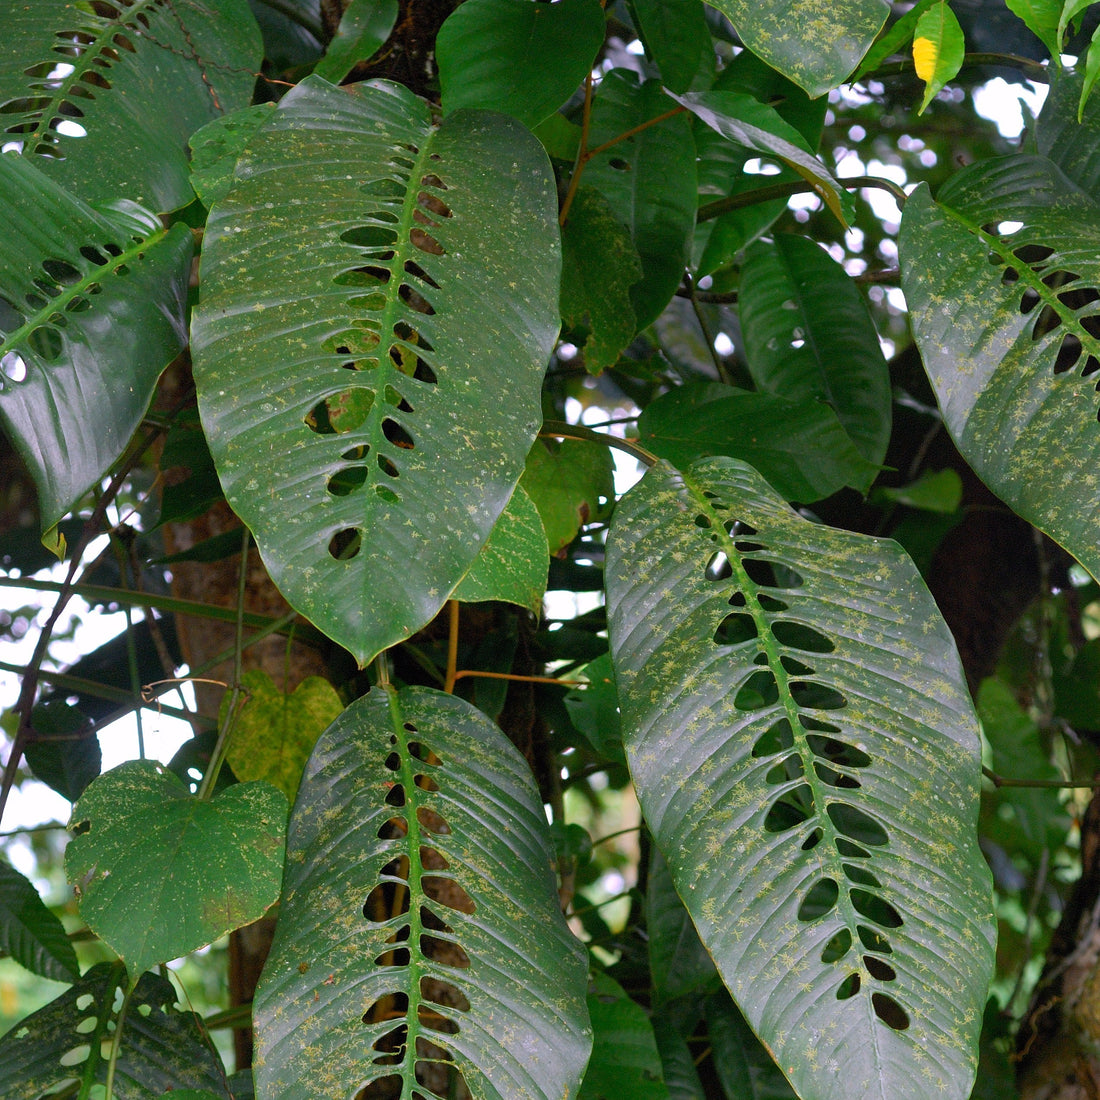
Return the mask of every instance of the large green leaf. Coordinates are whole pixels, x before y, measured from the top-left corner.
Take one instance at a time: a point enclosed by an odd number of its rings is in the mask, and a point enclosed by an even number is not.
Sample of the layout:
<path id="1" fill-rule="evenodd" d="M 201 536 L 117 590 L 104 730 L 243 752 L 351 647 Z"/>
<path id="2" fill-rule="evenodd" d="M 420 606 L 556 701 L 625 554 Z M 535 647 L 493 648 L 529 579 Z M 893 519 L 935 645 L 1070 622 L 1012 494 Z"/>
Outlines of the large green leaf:
<path id="1" fill-rule="evenodd" d="M 206 0 L 202 3 L 170 4 L 157 0 L 129 0 L 93 14 L 92 5 L 59 0 L 4 1 L 0 6 L 6 44 L 0 62 L 0 122 L 6 142 L 17 141 L 46 173 L 88 202 L 109 202 L 123 196 L 157 211 L 173 210 L 191 201 L 187 155 L 188 136 L 209 120 L 249 103 L 261 57 L 260 34 L 246 0 Z"/>
<path id="2" fill-rule="evenodd" d="M 967 1097 L 993 954 L 990 877 L 975 840 L 980 754 L 977 726 L 952 639 L 913 565 L 895 544 L 809 523 L 782 503 L 751 468 L 732 459 L 710 459 L 681 474 L 660 463 L 619 503 L 612 525 L 607 562 L 609 629 L 623 715 L 624 744 L 642 808 L 696 929 L 746 1016 L 803 1099 Z"/>
<path id="3" fill-rule="evenodd" d="M 934 202 L 923 185 L 909 198 L 904 213 L 900 244 L 905 292 L 918 345 L 948 428 L 962 453 L 984 482 L 1014 510 L 1068 548 L 1088 570 L 1100 577 L 1100 497 L 1095 490 L 1100 451 L 1095 371 L 1100 367 L 1100 324 L 1096 302 L 1100 295 L 1100 205 L 1044 157 L 1016 156 L 978 163 L 956 174 Z"/>
<path id="4" fill-rule="evenodd" d="M 635 135 L 617 142 L 589 163 L 583 181 L 603 193 L 616 213 L 630 231 L 642 265 L 643 279 L 629 291 L 639 329 L 650 325 L 668 303 L 681 280 L 689 257 L 696 207 L 695 149 L 688 118 L 681 114 L 640 129 Z M 636 73 L 616 68 L 606 75 L 600 84 L 592 112 L 589 148 L 597 147 L 668 112 L 671 105 L 658 80 L 639 81 Z"/>
<path id="5" fill-rule="evenodd" d="M 120 990 L 125 990 L 126 978 L 122 965 L 100 962 L 60 996 L 0 1037 L 0 1096 L 7 1098 L 33 1098 L 48 1090 L 77 1095 L 90 1096 L 96 1082 L 103 1088 L 113 1031 L 118 1025 Z M 158 1100 L 168 1089 L 198 1088 L 226 1100 L 225 1071 L 199 1019 L 193 1012 L 179 1010 L 175 988 L 168 979 L 148 972 L 142 975 L 130 1000 L 114 1080 L 114 1100 Z M 74 1092 L 64 1091 L 65 1082 L 74 1083 Z"/>
<path id="6" fill-rule="evenodd" d="M 540 4 L 525 0 L 465 0 L 446 20 L 439 32 L 436 47 L 443 107 L 448 112 L 465 107 L 498 110 L 517 118 L 532 128 L 547 118 L 572 95 L 594 64 L 605 35 L 605 17 L 599 0 L 560 0 L 553 4 Z"/>
<path id="7" fill-rule="evenodd" d="M 46 907 L 32 883 L 5 861 L 0 860 L 0 950 L 33 973 L 58 981 L 71 981 L 79 977 L 80 970 L 74 949 L 59 919 Z"/>
<path id="8" fill-rule="evenodd" d="M 889 372 L 869 310 L 850 276 L 823 248 L 807 237 L 778 233 L 772 242 L 755 244 L 746 257 L 741 275 L 740 316 L 749 370 L 760 388 L 793 399 L 812 397 L 828 403 L 863 457 L 872 464 L 881 465 L 890 439 L 892 400 Z"/>
<path id="9" fill-rule="evenodd" d="M 35 478 L 44 530 L 50 530 L 117 458 L 130 439 L 147 408 L 159 374 L 186 344 L 184 312 L 192 246 L 189 230 L 180 224 L 166 231 L 156 217 L 128 203 L 106 213 L 94 210 L 41 173 L 34 162 L 9 154 L 0 156 L 0 200 L 8 227 L 0 245 L 0 420 Z"/>
<path id="10" fill-rule="evenodd" d="M 725 0 L 707 0 L 711 5 L 728 17 L 749 49 L 814 97 L 824 94 L 843 81 L 857 65 L 883 25 L 890 10 L 889 0 Z"/>
<path id="11" fill-rule="evenodd" d="M 143 760 L 125 763 L 96 779 L 73 807 L 72 838 L 65 852 L 66 875 L 80 898 L 80 911 L 90 928 L 124 960 L 132 982 L 146 969 L 206 946 L 229 931 L 258 919 L 279 897 L 287 800 L 269 783 L 238 783 L 209 801 L 199 801 L 165 766 Z"/>
<path id="12" fill-rule="evenodd" d="M 204 245 L 203 292 L 193 331 L 194 368 L 203 423 L 227 498 L 254 533 L 270 574 L 292 605 L 364 662 L 429 622 L 473 561 L 512 492 L 541 418 L 539 385 L 556 334 L 560 256 L 554 185 L 544 152 L 527 130 L 504 115 L 461 110 L 433 128 L 427 105 L 396 84 L 371 83 L 352 94 L 312 77 L 286 96 L 271 122 L 252 140 L 229 196 L 212 211 Z"/>
<path id="13" fill-rule="evenodd" d="M 685 92 L 692 84 L 709 83 L 714 74 L 715 64 L 714 44 L 707 25 L 702 0 L 631 0 L 630 9 L 647 54 L 658 66 L 664 85 L 674 92 Z"/>
<path id="14" fill-rule="evenodd" d="M 257 1095 L 264 1100 L 343 1100 L 371 1081 L 390 1078 L 404 1100 L 415 1097 L 416 1073 L 435 1057 L 449 1070 L 452 1088 L 464 1081 L 475 1100 L 574 1096 L 592 1041 L 584 1005 L 585 953 L 562 919 L 553 879 L 546 821 L 529 770 L 517 751 L 487 718 L 462 700 L 430 689 L 374 690 L 351 705 L 319 740 L 303 780 L 290 828 L 285 888 L 276 939 L 256 997 Z"/>

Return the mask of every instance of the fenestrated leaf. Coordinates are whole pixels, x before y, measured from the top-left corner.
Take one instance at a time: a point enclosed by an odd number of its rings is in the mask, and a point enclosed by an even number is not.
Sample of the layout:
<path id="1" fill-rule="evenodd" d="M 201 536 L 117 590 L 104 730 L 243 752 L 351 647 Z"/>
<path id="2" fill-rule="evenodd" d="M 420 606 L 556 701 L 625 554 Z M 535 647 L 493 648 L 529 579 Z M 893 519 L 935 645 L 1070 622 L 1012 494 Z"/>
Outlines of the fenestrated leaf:
<path id="1" fill-rule="evenodd" d="M 56 981 L 73 981 L 79 977 L 80 970 L 74 949 L 60 921 L 43 903 L 32 883 L 5 861 L 0 860 L 0 950 L 31 972 Z"/>
<path id="2" fill-rule="evenodd" d="M 448 112 L 464 107 L 498 110 L 517 118 L 532 129 L 568 100 L 594 64 L 605 35 L 605 16 L 598 0 L 560 0 L 553 4 L 536 4 L 526 0 L 466 0 L 447 19 L 438 33 L 436 48 L 443 107 Z"/>
<path id="3" fill-rule="evenodd" d="M 890 8 L 888 0 L 768 0 L 707 0 L 711 5 L 728 17 L 749 49 L 814 97 L 830 91 L 851 73 L 872 43 L 885 21 Z"/>
<path id="4" fill-rule="evenodd" d="M 539 798 L 526 763 L 495 725 L 462 699 L 416 687 L 398 693 L 375 689 L 351 705 L 320 739 L 307 768 L 290 826 L 286 883 L 276 938 L 254 1002 L 259 1054 L 255 1069 L 258 1095 L 286 1100 L 343 1100 L 371 1081 L 389 1077 L 404 1100 L 415 1096 L 415 1070 L 427 1057 L 440 1059 L 453 1084 L 465 1082 L 475 1100 L 514 1100 L 519 1096 L 555 1100 L 575 1093 L 592 1042 L 584 1002 L 586 955 L 563 921 L 550 866 L 553 855 Z"/>
<path id="5" fill-rule="evenodd" d="M 595 973 L 587 1000 L 594 1033 L 593 1051 L 577 1100 L 617 1100 L 623 1096 L 634 1100 L 667 1100 L 668 1092 L 662 1078 L 662 1067 L 652 1026 L 643 1008 L 630 999 L 620 985 L 605 974 Z"/>
<path id="6" fill-rule="evenodd" d="M 287 800 L 267 783 L 241 783 L 228 788 L 211 801 L 198 801 L 168 768 L 148 760 L 127 762 L 94 780 L 73 808 L 72 837 L 65 853 L 66 875 L 80 898 L 80 913 L 94 932 L 122 958 L 133 982 L 146 969 L 203 947 L 229 931 L 258 919 L 279 898 Z"/>
<path id="7" fill-rule="evenodd" d="M 0 63 L 0 115 L 7 131 L 44 172 L 89 203 L 113 202 L 121 196 L 160 212 L 186 205 L 192 199 L 187 158 L 187 139 L 209 120 L 249 103 L 261 57 L 260 33 L 246 0 L 206 0 L 201 4 L 165 4 L 146 0 L 110 6 L 110 15 L 62 0 L 37 0 L 33 3 L 4 3 L 5 48 Z"/>
<path id="8" fill-rule="evenodd" d="M 359 62 L 367 60 L 381 48 L 392 31 L 398 15 L 398 0 L 352 0 L 344 8 L 336 34 L 328 45 L 325 55 L 315 66 L 314 73 L 333 83 L 342 81 Z"/>
<path id="9" fill-rule="evenodd" d="M 37 1097 L 47 1090 L 57 1091 L 67 1082 L 79 1083 L 85 1096 L 95 1083 L 104 1085 L 113 1030 L 119 1021 L 117 1005 L 127 981 L 123 966 L 106 962 L 95 965 L 76 984 L 0 1038 L 0 1097 Z M 126 1015 L 114 1082 L 114 1100 L 157 1100 L 169 1089 L 199 1089 L 219 1100 L 228 1100 L 224 1069 L 196 1014 L 178 1009 L 176 991 L 168 979 L 149 972 L 140 976 Z"/>
<path id="10" fill-rule="evenodd" d="M 772 242 L 755 244 L 746 257 L 741 276 L 739 304 L 746 357 L 754 381 L 761 389 L 794 399 L 811 397 L 828 403 L 866 461 L 881 466 L 890 439 L 892 399 L 889 371 L 870 313 L 856 285 L 840 265 L 812 239 L 792 234 L 776 234 Z"/>
<path id="11" fill-rule="evenodd" d="M 660 463 L 618 504 L 609 538 L 607 565 L 609 631 L 618 680 L 628 761 L 647 822 L 668 862 L 678 891 L 730 991 L 803 1100 L 966 1098 L 994 951 L 989 872 L 975 841 L 980 752 L 976 722 L 952 638 L 911 562 L 895 544 L 809 523 L 777 499 L 751 467 L 729 459 L 710 459 L 681 474 Z"/>
<path id="12" fill-rule="evenodd" d="M 668 303 L 679 284 L 689 257 L 696 207 L 695 149 L 688 117 L 679 115 L 645 127 L 628 139 L 617 142 L 590 162 L 584 173 L 584 182 L 602 192 L 630 232 L 642 264 L 643 278 L 630 291 L 638 328 L 649 326 Z M 670 111 L 670 101 L 657 80 L 640 82 L 635 72 L 615 68 L 602 79 L 594 101 L 588 147 L 594 148 Z"/>
<path id="13" fill-rule="evenodd" d="M 512 496 L 474 562 L 452 594 L 452 598 L 464 602 L 499 600 L 537 611 L 546 589 L 549 557 L 546 533 L 538 509 L 522 485 L 517 485 Z"/>
<path id="14" fill-rule="evenodd" d="M 536 442 L 528 455 L 521 483 L 537 507 L 545 529 L 550 553 L 557 554 L 575 538 L 581 526 L 594 520 L 602 507 L 614 497 L 614 468 L 609 449 L 596 443 L 582 440 L 565 439 L 558 443 Z"/>
<path id="15" fill-rule="evenodd" d="M 235 718 L 226 757 L 238 779 L 245 781 L 263 780 L 282 790 L 289 803 L 293 802 L 305 764 L 319 735 L 343 711 L 343 704 L 332 685 L 321 676 L 309 676 L 288 693 L 280 690 L 265 670 L 253 669 L 242 675 L 241 685 L 249 693 Z"/>
<path id="16" fill-rule="evenodd" d="M 192 245 L 187 226 L 177 225 L 166 231 L 157 218 L 128 203 L 106 214 L 92 209 L 39 172 L 36 161 L 0 154 L 0 200 L 7 224 L 0 250 L 0 419 L 35 480 L 44 531 L 48 532 L 115 461 L 135 431 L 149 403 L 159 374 L 186 344 L 184 313 Z"/>
<path id="17" fill-rule="evenodd" d="M 568 330 L 581 330 L 574 336 L 582 348 L 585 368 L 590 374 L 598 374 L 615 364 L 621 352 L 634 337 L 637 325 L 629 290 L 643 278 L 640 261 L 629 234 L 606 198 L 598 191 L 582 187 L 576 192 L 562 235 L 563 260 L 561 298 L 561 316 Z"/>
<path id="18" fill-rule="evenodd" d="M 1070 550 L 1087 569 L 1100 577 L 1100 498 L 1096 491 L 1100 436 L 1094 372 L 1100 364 L 1097 299 L 1100 295 L 1100 205 L 1044 157 L 1016 156 L 978 163 L 956 174 L 933 201 L 924 185 L 906 203 L 900 242 L 903 282 L 917 342 L 951 436 L 981 479 L 1014 510 Z"/>
<path id="19" fill-rule="evenodd" d="M 849 484 L 866 492 L 879 469 L 862 457 L 831 407 L 813 397 L 790 398 L 773 393 L 745 391 L 713 381 L 683 385 L 659 397 L 644 409 L 638 421 L 640 442 L 655 454 L 683 467 L 704 455 L 727 455 L 749 462 L 787 499 L 806 503 L 821 499 Z"/>
<path id="20" fill-rule="evenodd" d="M 429 622 L 466 572 L 510 496 L 541 418 L 540 382 L 556 334 L 560 255 L 554 184 L 541 146 L 521 125 L 501 115 L 463 110 L 432 128 L 427 105 L 396 84 L 370 83 L 353 94 L 311 77 L 283 98 L 274 118 L 251 142 L 228 198 L 212 211 L 204 245 L 203 292 L 193 332 L 194 368 L 203 423 L 227 498 L 253 532 L 272 578 L 292 605 L 364 662 Z"/>
<path id="21" fill-rule="evenodd" d="M 684 92 L 694 83 L 709 82 L 714 74 L 715 65 L 714 44 L 705 18 L 702 0 L 631 0 L 630 7 L 647 54 L 657 64 L 664 85 L 674 92 Z"/>

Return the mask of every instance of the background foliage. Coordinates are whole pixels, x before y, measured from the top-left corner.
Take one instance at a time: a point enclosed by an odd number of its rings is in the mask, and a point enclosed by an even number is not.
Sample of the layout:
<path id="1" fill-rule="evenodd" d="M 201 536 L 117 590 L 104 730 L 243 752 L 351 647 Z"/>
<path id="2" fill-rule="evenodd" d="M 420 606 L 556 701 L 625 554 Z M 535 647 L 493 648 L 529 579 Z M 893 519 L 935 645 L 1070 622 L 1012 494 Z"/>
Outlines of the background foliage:
<path id="1" fill-rule="evenodd" d="M 0 390 L 4 671 L 19 674 L 0 800 L 49 787 L 73 804 L 63 862 L 55 833 L 16 826 L 0 869 L 0 1095 L 129 1098 L 416 1098 L 1093 1097 L 1100 1089 L 1100 804 L 1090 799 L 1100 708 L 1096 519 L 1100 313 L 1096 14 L 1087 3 L 662 0 L 78 0 L 7 2 L 0 79 Z M 1005 138 L 976 108 L 994 82 L 1046 102 L 1017 139 Z M 73 607 L 122 614 L 125 630 L 70 661 L 62 647 Z M 153 705 L 190 725 L 175 755 L 144 743 Z M 105 770 L 102 749 L 136 710 L 137 758 Z"/>

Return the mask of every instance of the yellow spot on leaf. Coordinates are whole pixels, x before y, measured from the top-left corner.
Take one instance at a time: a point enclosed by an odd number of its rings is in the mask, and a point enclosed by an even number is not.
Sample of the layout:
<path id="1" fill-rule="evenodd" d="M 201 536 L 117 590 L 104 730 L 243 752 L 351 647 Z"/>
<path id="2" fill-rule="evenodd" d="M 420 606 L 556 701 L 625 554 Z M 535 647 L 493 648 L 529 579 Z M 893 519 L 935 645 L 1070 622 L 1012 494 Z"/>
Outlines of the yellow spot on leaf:
<path id="1" fill-rule="evenodd" d="M 935 70 L 938 53 L 937 47 L 933 41 L 927 38 L 922 37 L 914 39 L 913 46 L 913 55 L 916 73 L 919 78 L 926 83 L 932 80 Z"/>

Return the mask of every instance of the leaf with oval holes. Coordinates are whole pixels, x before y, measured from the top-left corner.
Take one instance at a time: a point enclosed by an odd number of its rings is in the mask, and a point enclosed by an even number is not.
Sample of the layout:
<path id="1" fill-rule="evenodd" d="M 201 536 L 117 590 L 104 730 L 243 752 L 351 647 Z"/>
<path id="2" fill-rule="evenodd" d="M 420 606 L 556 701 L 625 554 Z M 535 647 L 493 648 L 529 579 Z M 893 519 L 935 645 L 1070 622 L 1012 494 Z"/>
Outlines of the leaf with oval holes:
<path id="1" fill-rule="evenodd" d="M 280 789 L 292 804 L 305 764 L 319 735 L 342 712 L 343 704 L 331 683 L 319 675 L 306 677 L 290 693 L 280 690 L 267 672 L 253 668 L 241 677 L 241 686 L 248 693 L 234 720 L 226 758 L 238 779 L 245 781 L 265 780 Z M 219 725 L 227 720 L 227 714 L 220 713 Z M 228 708 L 228 693 L 222 711 Z"/>
<path id="2" fill-rule="evenodd" d="M 442 104 L 446 113 L 464 107 L 496 110 L 511 115 L 532 129 L 550 116 L 570 98 L 595 64 L 605 36 L 605 16 L 599 0 L 560 0 L 553 4 L 533 4 L 526 0 L 466 0 L 449 15 L 438 33 L 436 48 Z"/>
<path id="3" fill-rule="evenodd" d="M 730 0 L 707 0 L 710 4 L 729 19 L 747 47 L 814 98 L 830 91 L 852 72 L 881 29 L 891 9 L 887 0 Z"/>
<path id="4" fill-rule="evenodd" d="M 517 485 L 512 496 L 474 562 L 452 593 L 452 598 L 464 602 L 477 602 L 495 600 L 509 602 L 537 613 L 546 590 L 549 556 L 546 534 L 538 509 L 522 485 Z"/>
<path id="5" fill-rule="evenodd" d="M 1063 545 L 1095 576 L 1100 576 L 1100 494 L 1096 493 L 1100 452 L 1100 203 L 1043 156 L 1015 156 L 980 162 L 955 174 L 933 202 L 925 185 L 917 189 L 906 204 L 900 238 L 903 288 L 910 308 L 914 334 L 948 428 L 958 448 L 982 480 L 1015 511 Z"/>
<path id="6" fill-rule="evenodd" d="M 427 105 L 397 85 L 377 81 L 350 93 L 311 77 L 285 96 L 271 122 L 254 137 L 237 168 L 237 181 L 227 198 L 212 210 L 203 249 L 204 285 L 193 328 L 194 369 L 203 423 L 228 501 L 253 532 L 272 578 L 293 606 L 363 662 L 429 622 L 469 568 L 511 495 L 541 419 L 540 383 L 556 333 L 560 253 L 554 184 L 544 151 L 516 121 L 489 112 L 457 111 L 434 129 Z"/>
<path id="7" fill-rule="evenodd" d="M 123 959 L 133 982 L 144 970 L 206 946 L 227 932 L 258 919 L 279 898 L 287 801 L 276 788 L 261 782 L 235 784 L 210 801 L 200 801 L 165 767 L 150 761 L 130 761 L 102 775 L 89 786 L 73 808 L 72 836 L 65 853 L 66 874 L 80 900 L 80 913 L 91 929 Z"/>
<path id="8" fill-rule="evenodd" d="M 0 950 L 31 972 L 56 981 L 72 981 L 79 977 L 80 969 L 73 947 L 60 921 L 42 901 L 34 885 L 7 862 L 0 859 Z"/>
<path id="9" fill-rule="evenodd" d="M 106 213 L 94 210 L 42 174 L 32 161 L 5 154 L 0 157 L 0 198 L 10 230 L 0 242 L 0 421 L 34 477 L 44 532 L 48 533 L 121 454 L 144 416 L 161 370 L 186 346 L 185 306 L 192 248 L 190 231 L 180 224 L 166 231 L 156 217 L 128 203 Z"/>
<path id="10" fill-rule="evenodd" d="M 629 767 L 649 826 L 668 863 L 678 891 L 728 988 L 803 1100 L 966 1098 L 994 954 L 990 875 L 976 841 L 980 767 L 979 731 L 952 638 L 912 563 L 894 543 L 812 524 L 783 504 L 749 465 L 718 457 L 697 463 L 685 474 L 659 463 L 618 504 L 609 536 L 607 566 L 609 625 Z"/>
<path id="11" fill-rule="evenodd" d="M 97 1095 L 94 1086 L 105 1082 L 111 1041 L 127 979 L 122 964 L 104 962 L 92 967 L 78 982 L 0 1037 L 0 1097 L 38 1097 L 41 1093 L 76 1095 L 62 1088 L 67 1081 L 83 1084 L 81 1095 Z M 115 1073 L 114 1094 L 118 1100 L 157 1100 L 168 1090 L 198 1089 L 218 1100 L 230 1100 L 225 1085 L 225 1070 L 198 1016 L 179 1007 L 175 988 L 168 979 L 153 973 L 142 974 L 129 1004 Z M 171 1091 L 172 1098 L 185 1093 Z"/>
<path id="12" fill-rule="evenodd" d="M 255 997 L 257 1095 L 285 1100 L 343 1100 L 371 1082 L 385 1080 L 396 1098 L 437 1095 L 415 1077 L 438 1058 L 445 1081 L 481 1100 L 555 1099 L 574 1094 L 592 1043 L 584 999 L 587 957 L 560 914 L 546 820 L 528 767 L 516 749 L 484 715 L 457 697 L 420 687 L 396 692 L 375 689 L 352 704 L 321 738 L 307 768 L 291 820 L 285 889 L 275 941 Z"/>
<path id="13" fill-rule="evenodd" d="M 259 30 L 246 0 L 206 0 L 200 4 L 118 2 L 99 11 L 60 0 L 39 0 L 32 4 L 6 4 L 4 15 L 5 48 L 0 59 L 0 134 L 5 144 L 16 141 L 46 174 L 89 203 L 111 203 L 121 196 L 159 212 L 173 210 L 192 201 L 187 154 L 187 138 L 205 123 L 250 101 L 262 55 Z"/>

